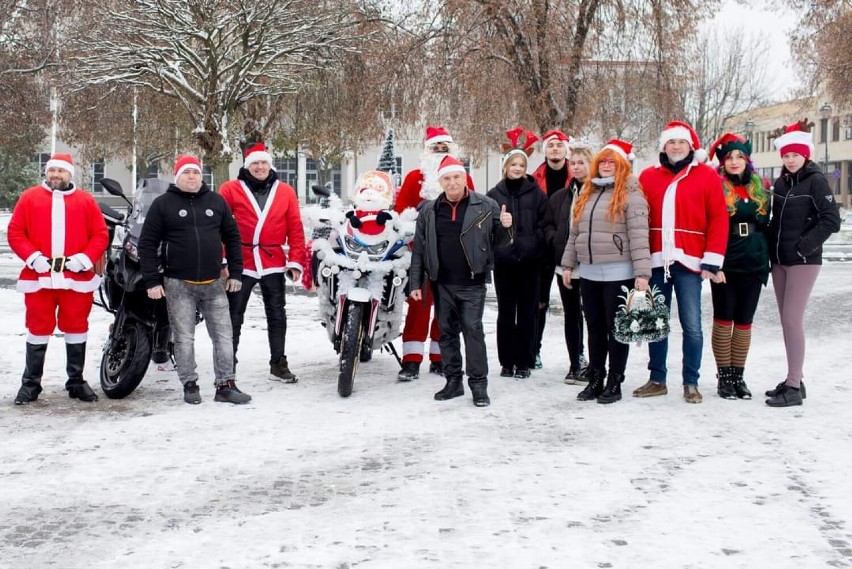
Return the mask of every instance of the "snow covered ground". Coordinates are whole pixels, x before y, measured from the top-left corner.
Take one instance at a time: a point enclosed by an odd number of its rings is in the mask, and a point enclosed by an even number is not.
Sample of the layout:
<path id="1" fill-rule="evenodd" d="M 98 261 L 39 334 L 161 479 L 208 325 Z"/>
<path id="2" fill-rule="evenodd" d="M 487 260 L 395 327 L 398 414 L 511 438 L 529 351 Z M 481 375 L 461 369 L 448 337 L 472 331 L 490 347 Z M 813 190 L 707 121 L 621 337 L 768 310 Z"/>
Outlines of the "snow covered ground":
<path id="1" fill-rule="evenodd" d="M 619 568 L 812 568 L 852 566 L 852 427 L 849 422 L 852 313 L 852 263 L 825 264 L 808 315 L 810 338 L 806 376 L 810 395 L 802 408 L 769 409 L 758 396 L 754 401 L 724 401 L 715 396 L 709 337 L 709 292 L 705 290 L 704 404 L 687 405 L 679 393 L 680 335 L 676 328 L 671 346 L 672 390 L 667 397 L 637 400 L 628 394 L 646 379 L 646 348 L 632 349 L 623 402 L 608 406 L 575 401 L 579 388 L 561 383 L 567 366 L 559 311 L 552 308 L 543 351 L 544 368 L 525 381 L 497 378 L 493 298 L 485 314 L 490 354 L 492 407 L 475 409 L 468 395 L 445 403 L 432 400 L 443 379 L 426 374 L 413 383 L 396 383 L 396 360 L 384 353 L 361 366 L 351 398 L 336 395 L 336 357 L 315 317 L 315 297 L 289 295 L 288 353 L 300 383 L 288 386 L 269 381 L 261 299 L 252 299 L 242 345 L 237 382 L 255 400 L 242 407 L 214 403 L 210 346 L 203 329 L 198 329 L 197 351 L 205 401 L 200 407 L 185 405 L 175 372 L 152 369 L 138 390 L 124 401 L 101 400 L 91 405 L 69 400 L 64 391 L 64 351 L 61 336 L 50 342 L 42 397 L 28 408 L 12 405 L 23 366 L 25 336 L 22 298 L 10 288 L 20 263 L 7 253 L 0 255 L 0 386 L 0 432 L 0 568 L 450 568 L 604 567 Z M 786 370 L 772 286 L 763 293 L 746 379 L 756 395 L 775 385 Z M 87 378 L 97 387 L 97 366 L 110 318 L 97 307 L 92 315 Z"/>

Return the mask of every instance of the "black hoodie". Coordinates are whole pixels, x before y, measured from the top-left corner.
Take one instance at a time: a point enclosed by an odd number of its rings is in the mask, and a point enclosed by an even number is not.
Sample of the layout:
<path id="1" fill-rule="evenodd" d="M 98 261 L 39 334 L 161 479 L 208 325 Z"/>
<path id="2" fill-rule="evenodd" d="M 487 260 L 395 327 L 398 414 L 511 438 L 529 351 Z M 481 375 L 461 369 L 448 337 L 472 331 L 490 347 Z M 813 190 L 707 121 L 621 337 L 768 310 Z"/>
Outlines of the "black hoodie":
<path id="1" fill-rule="evenodd" d="M 224 242 L 230 278 L 240 279 L 243 267 L 239 230 L 230 209 L 224 199 L 218 193 L 212 192 L 204 183 L 198 193 L 183 192 L 172 183 L 166 193 L 153 200 L 147 214 L 138 243 L 138 250 L 143 276 L 147 289 L 162 284 L 162 276 L 190 281 L 201 282 L 218 279 L 222 268 L 222 247 Z M 157 271 L 162 264 L 162 275 Z M 162 243 L 161 252 L 158 256 L 158 249 Z"/>

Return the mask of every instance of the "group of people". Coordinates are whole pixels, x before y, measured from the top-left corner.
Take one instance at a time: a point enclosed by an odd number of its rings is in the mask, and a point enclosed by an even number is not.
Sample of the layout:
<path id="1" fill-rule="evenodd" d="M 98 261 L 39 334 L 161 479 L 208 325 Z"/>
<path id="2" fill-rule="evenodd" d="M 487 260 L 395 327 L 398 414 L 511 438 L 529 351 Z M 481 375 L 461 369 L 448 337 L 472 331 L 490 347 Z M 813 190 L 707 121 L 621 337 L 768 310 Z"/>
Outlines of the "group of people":
<path id="1" fill-rule="evenodd" d="M 621 399 L 629 346 L 614 339 L 614 321 L 624 289 L 660 291 L 668 308 L 676 298 L 683 337 L 682 395 L 689 404 L 703 401 L 698 386 L 702 355 L 701 292 L 703 280 L 710 280 L 713 306 L 712 347 L 717 366 L 717 394 L 726 399 L 753 397 L 743 377 L 759 295 L 771 272 L 782 325 L 788 366 L 786 378 L 765 394 L 770 407 L 801 405 L 806 393 L 802 381 L 805 350 L 804 310 L 820 269 L 823 242 L 841 225 L 832 191 L 818 166 L 810 160 L 814 142 L 801 124 L 791 125 L 775 142 L 784 166 L 771 190 L 752 169 L 750 141 L 728 132 L 709 148 L 720 164 L 712 169 L 696 132 L 686 122 L 672 121 L 659 136 L 659 162 L 635 176 L 631 143 L 611 139 L 596 154 L 588 143 L 552 129 L 541 138 L 520 128 L 511 129 L 502 152 L 502 179 L 485 193 L 476 192 L 449 133 L 444 127 L 427 127 L 421 167 L 405 176 L 394 209 L 418 208 L 410 272 L 410 293 L 403 333 L 402 382 L 418 379 L 427 338 L 431 373 L 445 376 L 446 384 L 434 397 L 442 401 L 463 395 L 465 373 L 475 406 L 489 406 L 487 353 L 483 325 L 486 285 L 492 277 L 498 305 L 496 334 L 501 377 L 525 378 L 542 365 L 540 354 L 552 282 L 556 280 L 564 311 L 564 334 L 569 363 L 565 383 L 584 385 L 576 398 L 610 404 Z M 252 399 L 235 385 L 236 355 L 250 293 L 259 284 L 266 314 L 271 379 L 295 384 L 286 355 L 285 279 L 299 281 L 308 259 L 295 189 L 278 179 L 270 152 L 260 143 L 246 149 L 240 174 L 213 193 L 202 180 L 201 162 L 191 156 L 178 156 L 170 189 L 152 203 L 137 246 L 148 297 L 167 302 L 177 371 L 187 404 L 202 403 L 194 351 L 196 311 L 202 314 L 213 344 L 215 401 L 243 404 Z M 25 262 L 16 287 L 25 294 L 27 338 L 24 374 L 14 403 L 24 405 L 38 400 L 48 339 L 58 325 L 66 340 L 68 396 L 91 403 L 99 398 L 83 378 L 89 312 L 100 279 L 98 265 L 108 245 L 107 229 L 95 199 L 75 186 L 71 156 L 57 153 L 47 163 L 44 182 L 23 192 L 7 229 L 11 249 Z M 667 395 L 667 338 L 649 343 L 649 380 L 632 393 L 636 398 Z M 540 141 L 545 162 L 529 175 L 529 158 Z"/>
<path id="2" fill-rule="evenodd" d="M 717 369 L 717 394 L 724 399 L 752 399 L 743 375 L 751 340 L 751 329 L 761 290 L 771 272 L 782 325 L 787 361 L 787 377 L 765 395 L 770 407 L 801 405 L 806 393 L 802 382 L 805 348 L 804 311 L 821 265 L 822 243 L 841 226 L 834 195 L 819 167 L 809 159 L 814 149 L 811 134 L 799 123 L 788 126 L 774 143 L 783 160 L 782 174 L 770 189 L 756 173 L 750 160 L 751 142 L 728 132 L 712 144 L 709 154 L 719 161 L 719 168 L 710 167 L 696 131 L 687 123 L 672 120 L 659 135 L 659 162 L 634 176 L 632 144 L 613 138 L 594 154 L 586 141 L 572 139 L 556 129 L 545 134 L 541 143 L 547 160 L 530 176 L 527 161 L 538 137 L 519 128 L 508 131 L 509 143 L 503 147 L 502 179 L 482 197 L 469 183 L 463 189 L 464 169 L 448 150 L 446 130 L 442 148 L 426 141 L 426 155 L 442 155 L 433 177 L 444 191 L 436 196 L 423 195 L 413 248 L 411 301 L 420 302 L 430 293 L 434 296 L 446 386 L 434 396 L 438 401 L 463 395 L 459 334 L 464 336 L 467 360 L 466 370 L 475 406 L 487 406 L 487 361 L 481 319 L 487 272 L 492 269 L 497 302 L 497 345 L 502 377 L 524 378 L 541 365 L 540 348 L 554 271 L 564 310 L 564 335 L 570 363 L 565 382 L 585 385 L 576 398 L 607 404 L 621 399 L 629 346 L 616 340 L 613 325 L 626 289 L 658 292 L 669 309 L 675 298 L 682 332 L 682 380 L 684 401 L 695 404 L 704 400 L 698 388 L 703 348 L 701 293 L 703 281 L 710 280 L 713 308 L 712 347 Z M 649 379 L 632 393 L 641 398 L 667 395 L 668 338 L 649 343 Z M 588 366 L 584 360 L 583 325 L 587 330 Z"/>

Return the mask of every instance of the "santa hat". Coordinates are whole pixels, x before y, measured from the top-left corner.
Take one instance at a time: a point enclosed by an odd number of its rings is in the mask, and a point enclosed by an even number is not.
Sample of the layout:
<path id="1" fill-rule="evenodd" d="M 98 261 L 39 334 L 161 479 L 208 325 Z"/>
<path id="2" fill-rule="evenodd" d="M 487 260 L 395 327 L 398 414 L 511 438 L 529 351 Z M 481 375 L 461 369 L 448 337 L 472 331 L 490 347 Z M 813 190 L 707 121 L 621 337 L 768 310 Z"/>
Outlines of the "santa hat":
<path id="1" fill-rule="evenodd" d="M 546 149 L 547 144 L 552 140 L 556 140 L 561 141 L 565 146 L 567 150 L 568 148 L 569 137 L 561 131 L 557 129 L 552 129 L 544 134 L 542 140 L 542 152 Z"/>
<path id="2" fill-rule="evenodd" d="M 385 209 L 391 206 L 393 198 L 393 183 L 388 173 L 376 170 L 371 170 L 362 174 L 355 183 L 355 194 L 353 198 L 353 203 L 360 208 L 363 204 L 360 201 L 362 197 L 369 196 L 370 203 L 376 203 L 381 209 Z"/>
<path id="3" fill-rule="evenodd" d="M 74 167 L 72 158 L 70 154 L 57 153 L 52 155 L 45 165 L 45 172 L 51 168 L 58 168 L 63 169 L 69 172 L 72 179 L 74 176 Z"/>
<path id="4" fill-rule="evenodd" d="M 776 138 L 774 141 L 775 146 L 782 156 L 787 153 L 792 152 L 799 154 L 809 160 L 814 149 L 812 134 L 804 129 L 805 128 L 800 122 L 789 125 L 785 127 L 785 134 Z"/>
<path id="5" fill-rule="evenodd" d="M 464 165 L 461 161 L 451 155 L 447 155 L 442 159 L 436 176 L 440 179 L 440 178 L 447 174 L 458 172 L 462 173 L 466 173 Z"/>
<path id="6" fill-rule="evenodd" d="M 601 152 L 605 150 L 610 150 L 615 152 L 626 160 L 631 161 L 635 159 L 635 156 L 632 151 L 633 146 L 631 143 L 617 139 L 611 139 L 602 147 Z"/>
<path id="7" fill-rule="evenodd" d="M 262 143 L 257 143 L 248 147 L 247 147 L 244 153 L 244 168 L 248 168 L 253 163 L 266 161 L 271 166 L 273 166 L 273 159 L 266 146 Z"/>
<path id="8" fill-rule="evenodd" d="M 426 126 L 426 133 L 424 141 L 424 146 L 427 148 L 435 144 L 442 143 L 452 143 L 453 139 L 447 129 L 442 126 Z"/>
<path id="9" fill-rule="evenodd" d="M 741 136 L 731 133 L 725 133 L 710 146 L 709 155 L 711 159 L 715 156 L 720 162 L 724 161 L 727 155 L 734 150 L 738 150 L 744 154 L 748 159 L 752 152 L 752 145 L 751 141 L 747 141 Z"/>
<path id="10" fill-rule="evenodd" d="M 663 151 L 666 143 L 672 140 L 686 140 L 694 152 L 695 159 L 699 162 L 704 162 L 707 158 L 707 152 L 701 148 L 700 140 L 695 130 L 687 123 L 680 121 L 671 121 L 666 126 L 662 132 L 659 139 L 659 152 Z"/>
<path id="11" fill-rule="evenodd" d="M 189 169 L 197 169 L 200 173 L 203 172 L 200 161 L 196 157 L 188 155 L 179 155 L 176 161 L 174 169 L 174 177 L 175 182 L 183 172 Z"/>

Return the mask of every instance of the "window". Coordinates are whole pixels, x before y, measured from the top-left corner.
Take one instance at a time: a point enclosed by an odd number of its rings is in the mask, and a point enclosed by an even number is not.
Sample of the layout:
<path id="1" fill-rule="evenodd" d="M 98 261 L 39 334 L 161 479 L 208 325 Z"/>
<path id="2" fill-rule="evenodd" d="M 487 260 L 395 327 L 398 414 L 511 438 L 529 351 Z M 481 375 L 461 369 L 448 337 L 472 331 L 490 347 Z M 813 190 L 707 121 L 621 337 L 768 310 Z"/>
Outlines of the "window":
<path id="1" fill-rule="evenodd" d="M 831 139 L 834 143 L 840 140 L 840 123 L 839 119 L 832 120 L 832 128 Z"/>
<path id="2" fill-rule="evenodd" d="M 286 183 L 295 188 L 297 187 L 298 167 L 298 160 L 295 158 L 275 158 L 273 165 L 280 181 Z"/>
<path id="3" fill-rule="evenodd" d="M 92 162 L 92 192 L 95 193 L 100 194 L 104 193 L 104 189 L 100 182 L 104 177 L 104 163 L 102 159 L 101 160 Z"/>
<path id="4" fill-rule="evenodd" d="M 852 140 L 852 127 L 847 127 L 845 130 L 845 140 Z"/>
<path id="5" fill-rule="evenodd" d="M 824 143 L 827 139 L 828 135 L 828 120 L 823 118 L 820 122 L 820 141 Z"/>
<path id="6" fill-rule="evenodd" d="M 470 174 L 471 164 L 471 162 L 469 158 L 463 158 L 462 160 L 465 170 L 468 175 Z"/>
<path id="7" fill-rule="evenodd" d="M 141 169 L 137 169 L 137 175 L 136 186 L 142 179 L 158 178 L 159 174 L 159 161 L 150 161 L 147 166 L 147 170 L 143 171 Z"/>
<path id="8" fill-rule="evenodd" d="M 214 183 L 215 182 L 213 173 L 213 169 L 209 166 L 203 164 L 202 178 L 203 182 L 212 190 L 210 191 L 216 191 L 216 187 Z"/>
<path id="9" fill-rule="evenodd" d="M 45 172 L 46 163 L 50 158 L 50 154 L 46 153 L 41 153 L 36 155 L 35 155 L 32 162 L 38 167 L 39 176 L 43 176 Z"/>
<path id="10" fill-rule="evenodd" d="M 306 203 L 315 203 L 316 201 L 312 191 L 310 190 L 311 186 L 318 184 L 319 178 L 319 174 L 315 160 L 308 158 L 306 161 Z M 342 176 L 339 164 L 332 167 L 330 174 L 330 180 L 332 183 L 332 190 L 338 195 L 340 195 L 342 183 Z M 329 180 L 325 180 L 327 183 Z"/>

